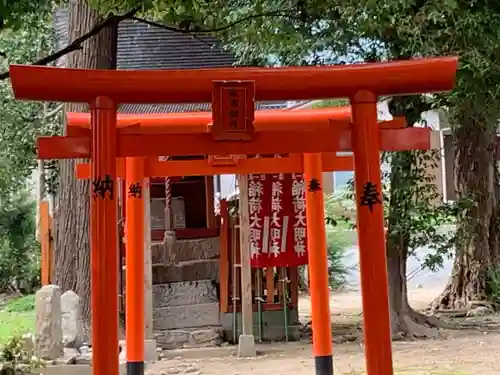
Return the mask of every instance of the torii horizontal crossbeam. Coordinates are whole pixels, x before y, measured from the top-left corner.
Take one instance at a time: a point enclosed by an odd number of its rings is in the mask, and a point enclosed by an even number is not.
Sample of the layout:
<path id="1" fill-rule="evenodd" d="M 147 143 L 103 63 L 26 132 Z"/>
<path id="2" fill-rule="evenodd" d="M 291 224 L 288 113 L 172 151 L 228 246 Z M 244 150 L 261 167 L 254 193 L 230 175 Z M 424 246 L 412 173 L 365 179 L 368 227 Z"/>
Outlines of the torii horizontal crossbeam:
<path id="1" fill-rule="evenodd" d="M 286 110 L 269 110 L 255 111 L 255 131 L 260 132 L 264 131 L 289 132 L 297 131 L 302 132 L 311 132 L 324 131 L 334 127 L 349 129 L 350 123 L 351 109 L 347 106 L 345 107 L 290 111 Z M 123 114 L 117 116 L 117 130 L 119 134 L 188 134 L 207 133 L 211 131 L 212 113 L 208 112 L 174 114 L 170 113 L 164 114 Z M 90 113 L 67 113 L 67 136 L 88 136 L 90 132 Z M 397 117 L 392 120 L 379 122 L 382 129 L 404 128 L 407 120 L 403 117 Z"/>
<path id="2" fill-rule="evenodd" d="M 195 103 L 212 102 L 213 81 L 255 81 L 255 101 L 276 100 L 303 100 L 345 97 L 352 97 L 359 91 L 368 91 L 377 96 L 388 96 L 452 90 L 455 80 L 458 58 L 454 57 L 443 57 L 392 62 L 315 67 L 263 68 L 224 68 L 185 70 L 146 70 L 140 71 L 118 70 L 96 70 L 70 69 L 25 65 L 10 65 L 10 75 L 15 99 L 69 102 L 90 102 L 98 96 L 107 96 L 116 103 Z"/>
<path id="3" fill-rule="evenodd" d="M 331 121 L 345 123 L 350 121 L 351 109 L 348 105 L 343 107 L 297 110 L 260 110 L 255 112 L 254 128 L 256 132 L 263 131 L 315 131 L 327 128 Z M 121 134 L 136 134 L 137 129 L 141 128 L 141 132 L 151 134 L 164 132 L 170 134 L 183 134 L 202 133 L 210 131 L 210 126 L 213 120 L 211 112 L 191 112 L 189 113 L 141 114 L 118 114 L 117 119 L 117 127 Z M 67 113 L 68 135 L 74 136 L 87 134 L 79 129 L 90 129 L 90 113 Z"/>
<path id="4" fill-rule="evenodd" d="M 351 130 L 333 128 L 323 132 L 268 132 L 256 133 L 254 140 L 249 142 L 229 141 L 215 141 L 210 134 L 175 134 L 117 135 L 117 157 L 138 157 L 212 155 L 290 154 L 313 153 L 327 153 L 341 151 L 352 151 Z M 76 137 L 54 136 L 52 137 L 41 137 L 37 139 L 38 159 L 58 159 L 91 158 L 91 138 L 87 136 Z M 425 150 L 431 148 L 431 130 L 427 128 L 407 128 L 403 129 L 380 129 L 380 151 L 399 151 L 419 149 Z"/>
<path id="5" fill-rule="evenodd" d="M 351 110 L 350 106 L 344 106 L 340 107 L 322 108 L 293 110 L 284 109 L 258 110 L 255 113 L 255 128 L 264 128 L 275 125 L 276 126 L 288 124 L 297 125 L 307 125 L 328 122 L 329 119 L 342 120 L 349 120 L 351 116 Z M 133 126 L 139 123 L 143 126 L 149 127 L 178 126 L 181 128 L 188 127 L 204 127 L 212 122 L 212 111 L 199 112 L 167 113 L 155 114 L 117 114 L 117 128 L 121 128 Z M 75 127 L 90 128 L 90 113 L 69 112 L 66 114 L 68 127 Z"/>
<path id="6" fill-rule="evenodd" d="M 154 177 L 199 176 L 230 174 L 242 174 L 303 173 L 304 171 L 303 159 L 301 155 L 293 155 L 288 157 L 278 158 L 265 158 L 239 159 L 235 161 L 234 165 L 213 165 L 207 160 L 171 161 L 160 161 L 157 159 L 149 159 L 145 166 L 145 176 Z M 335 154 L 323 155 L 323 172 L 340 171 L 352 171 L 354 167 L 352 156 L 336 156 Z M 90 163 L 82 163 L 76 165 L 76 175 L 78 179 L 86 179 L 90 178 Z M 117 159 L 117 178 L 125 178 L 125 164 L 124 159 Z"/>

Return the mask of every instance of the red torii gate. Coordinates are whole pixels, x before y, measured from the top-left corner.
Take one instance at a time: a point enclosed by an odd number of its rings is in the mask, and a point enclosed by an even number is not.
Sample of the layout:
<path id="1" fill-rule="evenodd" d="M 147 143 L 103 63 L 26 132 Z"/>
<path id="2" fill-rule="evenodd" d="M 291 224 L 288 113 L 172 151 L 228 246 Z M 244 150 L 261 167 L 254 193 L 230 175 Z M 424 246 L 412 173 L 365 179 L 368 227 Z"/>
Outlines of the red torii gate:
<path id="1" fill-rule="evenodd" d="M 347 97 L 351 100 L 353 122 L 348 139 L 354 152 L 359 246 L 362 283 L 367 368 L 370 375 L 392 374 L 392 368 L 382 201 L 379 152 L 382 132 L 377 126 L 377 97 L 449 90 L 453 87 L 458 58 L 451 57 L 399 62 L 332 67 L 212 69 L 172 71 L 100 71 L 12 65 L 9 70 L 16 99 L 90 103 L 91 112 L 91 135 L 43 138 L 38 141 L 40 158 L 79 158 L 91 156 L 91 177 L 97 187 L 91 204 L 92 270 L 92 325 L 94 354 L 92 372 L 98 375 L 118 375 L 118 288 L 117 273 L 118 263 L 116 221 L 116 157 L 151 157 L 165 155 L 287 153 L 305 153 L 303 166 L 308 187 L 306 195 L 307 207 L 308 246 L 310 250 L 311 297 L 313 310 L 313 343 L 317 374 L 333 374 L 331 334 L 330 324 L 323 202 L 321 191 L 322 153 L 335 152 L 343 148 L 339 130 L 331 127 L 315 132 L 300 131 L 289 133 L 278 131 L 255 132 L 253 124 L 253 100 L 312 99 Z M 214 123 L 210 133 L 182 134 L 122 134 L 116 131 L 116 108 L 119 103 L 163 103 L 210 102 L 215 87 L 215 96 Z M 143 367 L 143 363 L 129 363 L 132 371 Z"/>

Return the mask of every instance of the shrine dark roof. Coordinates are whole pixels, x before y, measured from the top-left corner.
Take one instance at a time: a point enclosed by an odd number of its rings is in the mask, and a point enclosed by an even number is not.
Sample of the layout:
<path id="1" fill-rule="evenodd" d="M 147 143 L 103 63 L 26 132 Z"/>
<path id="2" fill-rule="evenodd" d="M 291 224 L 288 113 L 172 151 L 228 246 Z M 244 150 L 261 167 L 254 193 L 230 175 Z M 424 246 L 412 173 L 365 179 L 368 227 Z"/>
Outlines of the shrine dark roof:
<path id="1" fill-rule="evenodd" d="M 194 36 L 151 26 L 131 20 L 124 20 L 119 25 L 118 34 L 117 69 L 137 70 L 160 69 L 190 69 L 203 68 L 230 67 L 234 65 L 235 59 L 230 53 L 226 52 L 215 38 L 209 35 Z M 195 111 L 210 111 L 210 103 L 190 104 L 128 104 L 120 106 L 119 111 L 123 113 L 177 113 Z M 61 48 L 68 44 L 68 10 L 59 8 L 54 15 L 54 26 L 57 47 Z M 286 101 L 268 102 L 257 103 L 257 109 L 270 108 L 286 108 Z M 58 62 L 58 66 L 65 66 L 67 60 L 64 56 Z"/>

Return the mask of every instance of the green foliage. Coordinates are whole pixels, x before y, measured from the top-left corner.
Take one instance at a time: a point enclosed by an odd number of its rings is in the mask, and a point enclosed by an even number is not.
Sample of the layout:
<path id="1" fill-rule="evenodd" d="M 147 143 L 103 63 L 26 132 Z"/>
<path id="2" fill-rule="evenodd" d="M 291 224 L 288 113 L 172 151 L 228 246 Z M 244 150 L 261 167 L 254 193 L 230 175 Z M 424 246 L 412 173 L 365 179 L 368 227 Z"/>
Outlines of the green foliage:
<path id="1" fill-rule="evenodd" d="M 9 28 L 15 30 L 25 26 L 26 18 L 33 15 L 50 12 L 56 2 L 52 0 L 39 0 L 35 1 L 25 0 L 2 0 L 0 3 L 0 29 L 4 28 L 5 29 Z"/>
<path id="2" fill-rule="evenodd" d="M 334 290 L 338 290 L 344 288 L 347 282 L 347 277 L 350 270 L 345 261 L 345 252 L 349 245 L 346 231 L 350 229 L 351 220 L 355 218 L 355 211 L 352 206 L 350 201 L 333 194 L 325 195 L 325 214 L 326 224 L 327 246 L 328 268 L 329 286 Z"/>
<path id="3" fill-rule="evenodd" d="M 497 84 L 500 78 L 500 7 L 497 2 L 486 0 L 470 2 L 455 0 L 433 0 L 427 1 L 413 0 L 375 1 L 371 0 L 253 0 L 212 1 L 192 0 L 187 1 L 173 0 L 119 0 L 105 2 L 94 0 L 94 5 L 103 13 L 124 13 L 138 7 L 141 16 L 153 19 L 171 28 L 187 32 L 213 31 L 224 40 L 228 49 L 235 53 L 240 64 L 274 65 L 342 63 L 356 61 L 367 61 L 440 55 L 459 54 L 460 62 L 456 88 L 452 94 L 427 96 L 427 108 L 447 106 L 453 118 L 456 113 L 457 106 L 465 106 L 471 110 L 470 117 L 479 116 L 493 126 L 498 118 L 500 91 Z"/>
<path id="4" fill-rule="evenodd" d="M 384 2 L 383 7 L 370 0 L 364 0 L 353 6 L 343 8 L 342 17 L 352 20 L 356 20 L 365 38 L 382 42 L 386 54 L 390 57 L 412 57 L 455 54 L 460 55 L 460 68 L 458 72 L 456 88 L 452 94 L 440 96 L 439 104 L 446 104 L 453 115 L 454 107 L 464 105 L 464 101 L 473 101 L 475 106 L 473 108 L 476 113 L 485 113 L 491 122 L 498 118 L 498 106 L 499 92 L 497 84 L 500 78 L 500 68 L 498 64 L 500 40 L 500 7 L 497 2 L 485 1 L 465 2 L 457 0 L 433 1 L 402 1 Z M 352 1 L 344 1 L 346 5 Z"/>
<path id="5" fill-rule="evenodd" d="M 112 0 L 108 1 L 92 0 L 91 4 L 103 14 L 123 14 L 137 8 L 139 16 L 154 20 L 168 28 L 193 33 L 207 31 L 214 32 L 226 42 L 226 47 L 236 54 L 241 64 L 275 65 L 308 64 L 321 64 L 338 62 L 383 60 L 389 58 L 405 58 L 438 55 L 460 54 L 461 63 L 457 79 L 457 88 L 452 95 L 434 96 L 433 106 L 449 105 L 452 113 L 454 106 L 467 100 L 473 102 L 477 113 L 487 113 L 497 118 L 499 89 L 496 84 L 500 77 L 499 51 L 500 39 L 500 7 L 495 1 L 479 0 L 472 3 L 458 0 L 398 0 L 381 2 L 372 0 L 252 0 L 211 1 L 195 0 Z M 20 11 L 30 11 L 30 3 L 24 0 L 17 0 L 12 4 L 18 4 Z"/>
<path id="6" fill-rule="evenodd" d="M 345 251 L 348 245 L 348 242 L 345 235 L 342 231 L 330 230 L 327 233 L 327 245 L 328 267 L 328 278 L 330 287 L 334 290 L 338 290 L 346 286 L 349 269 L 345 263 Z"/>
<path id="7" fill-rule="evenodd" d="M 39 247 L 35 239 L 35 203 L 27 191 L 27 182 L 32 176 L 33 169 L 36 165 L 35 156 L 35 139 L 38 135 L 55 133 L 57 129 L 57 119 L 60 114 L 53 104 L 47 104 L 14 100 L 9 81 L 0 81 L 0 156 L 0 291 L 15 289 L 28 292 L 39 284 Z M 8 68 L 8 64 L 30 62 L 52 51 L 53 38 L 50 21 L 50 8 L 44 6 L 50 3 L 15 1 L 9 1 L 9 18 L 0 31 L 0 66 L 3 70 Z M 0 5 L 0 16 L 4 14 Z"/>
<path id="8" fill-rule="evenodd" d="M 349 100 L 347 99 L 332 99 L 330 100 L 322 100 L 317 102 L 313 104 L 312 108 L 326 108 L 337 107 L 348 106 L 349 104 Z"/>
<path id="9" fill-rule="evenodd" d="M 19 297 L 9 301 L 3 309 L 5 312 L 12 313 L 18 313 L 33 312 L 35 309 L 35 294 L 31 294 L 25 296 Z"/>
<path id="10" fill-rule="evenodd" d="M 0 347 L 0 375 L 16 375 L 20 373 L 30 373 L 34 370 L 45 367 L 45 362 L 34 355 L 33 344 L 31 338 L 25 338 L 22 336 L 17 334 L 12 337 Z"/>
<path id="11" fill-rule="evenodd" d="M 40 283 L 40 270 L 39 245 L 35 238 L 36 224 L 35 220 L 36 210 L 36 204 L 26 191 L 22 192 L 12 196 L 10 201 L 0 201 L 0 290 L 10 290 L 15 289 L 30 292 Z"/>
<path id="12" fill-rule="evenodd" d="M 331 194 L 325 197 L 325 202 L 326 220 L 328 225 L 335 227 L 352 229 L 352 226 L 356 219 L 356 210 L 352 196 L 346 197 L 345 194 Z"/>
<path id="13" fill-rule="evenodd" d="M 500 268 L 495 268 L 497 269 L 490 269 L 488 274 L 487 281 L 488 295 L 491 297 L 492 301 L 498 304 L 500 303 Z"/>
<path id="14" fill-rule="evenodd" d="M 499 90 L 497 86 L 500 76 L 499 52 L 500 42 L 500 7 L 497 2 L 482 0 L 471 3 L 457 0 L 424 1 L 410 0 L 379 1 L 367 0 L 303 0 L 299 2 L 279 0 L 257 1 L 241 1 L 207 2 L 197 21 L 203 24 L 205 13 L 210 13 L 213 5 L 217 16 L 209 18 L 219 24 L 230 23 L 232 17 L 236 18 L 254 14 L 263 14 L 267 11 L 281 10 L 280 15 L 275 17 L 257 17 L 231 28 L 224 36 L 233 51 L 245 62 L 271 55 L 276 64 L 318 64 L 355 61 L 370 61 L 386 59 L 458 54 L 461 62 L 457 77 L 457 86 L 452 95 L 434 96 L 433 106 L 447 105 L 451 108 L 466 101 L 474 101 L 476 113 L 487 113 L 497 119 Z M 196 12 L 197 8 L 184 7 L 185 13 Z M 164 21 L 171 24 L 171 19 L 167 16 Z"/>
<path id="15" fill-rule="evenodd" d="M 8 343 L 13 337 L 17 337 L 33 331 L 35 324 L 35 295 L 29 295 L 11 299 L 1 303 L 0 304 L 0 348 L 4 343 Z"/>
<path id="16" fill-rule="evenodd" d="M 347 287 L 347 280 L 349 273 L 351 270 L 347 264 L 346 266 L 345 259 L 346 250 L 348 247 L 348 242 L 346 234 L 342 229 L 327 227 L 327 248 L 328 270 L 328 277 L 329 287 L 335 291 Z M 307 281 L 308 277 L 307 272 L 304 267 L 300 267 L 299 274 L 301 278 L 299 285 L 299 288 L 303 291 L 307 291 L 308 286 Z"/>
<path id="17" fill-rule="evenodd" d="M 404 246 L 407 246 L 409 255 L 419 256 L 416 250 L 423 247 L 434 250 L 423 258 L 423 266 L 435 271 L 442 264 L 445 257 L 450 257 L 455 244 L 455 231 L 449 231 L 443 230 L 443 225 L 453 223 L 459 208 L 459 203 L 448 204 L 442 202 L 437 187 L 434 175 L 428 173 L 428 168 L 438 168 L 439 150 L 430 151 L 417 151 L 385 153 L 384 158 L 391 166 L 390 172 L 384 174 L 385 190 L 384 198 L 388 203 L 386 210 L 386 221 L 389 227 L 388 238 L 389 248 L 399 245 L 404 241 Z"/>
<path id="18" fill-rule="evenodd" d="M 382 162 L 391 167 L 382 173 L 382 190 L 384 205 L 384 222 L 389 231 L 387 235 L 388 249 L 397 248 L 405 251 L 407 255 L 414 256 L 421 259 L 424 267 L 434 271 L 441 266 L 446 257 L 451 257 L 456 242 L 456 232 L 452 230 L 445 230 L 443 226 L 454 223 L 457 215 L 463 208 L 464 204 L 461 200 L 450 204 L 442 202 L 435 180 L 435 176 L 427 173 L 429 168 L 436 168 L 440 156 L 438 150 L 425 151 L 389 152 L 383 154 Z M 344 194 L 344 198 L 354 203 L 354 180 L 348 181 L 348 188 Z M 416 250 L 420 248 L 427 248 L 433 250 L 421 258 Z M 356 225 L 353 219 L 341 215 L 340 219 L 348 221 L 354 229 Z M 334 219 L 338 217 L 332 212 Z"/>
<path id="19" fill-rule="evenodd" d="M 36 164 L 35 157 L 35 136 L 45 134 L 54 134 L 57 130 L 59 111 L 55 110 L 53 104 L 44 104 L 36 102 L 14 101 L 9 80 L 0 82 L 0 143 L 0 199 L 9 199 L 8 197 L 19 189 L 31 175 L 33 169 Z M 15 31 L 8 29 L 0 30 L 0 51 L 6 54 L 4 58 L 0 57 L 0 68 L 7 69 L 10 63 L 25 63 L 33 61 L 43 55 L 52 51 L 52 34 L 49 14 L 39 13 L 24 16 L 25 23 L 20 29 Z"/>

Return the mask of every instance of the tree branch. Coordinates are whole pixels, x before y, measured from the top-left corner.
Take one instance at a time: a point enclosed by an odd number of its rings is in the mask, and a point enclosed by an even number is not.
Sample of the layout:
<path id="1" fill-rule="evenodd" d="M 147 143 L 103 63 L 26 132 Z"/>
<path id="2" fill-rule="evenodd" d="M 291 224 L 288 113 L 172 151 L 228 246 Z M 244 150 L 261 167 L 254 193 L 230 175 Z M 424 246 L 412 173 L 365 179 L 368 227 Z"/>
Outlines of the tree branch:
<path id="1" fill-rule="evenodd" d="M 31 65 L 45 65 L 49 63 L 53 62 L 62 57 L 70 53 L 81 49 L 84 42 L 94 36 L 98 35 L 102 30 L 115 23 L 118 23 L 126 19 L 131 18 L 142 8 L 138 7 L 122 15 L 114 15 L 107 18 L 102 22 L 93 27 L 90 31 L 84 34 L 77 38 L 65 47 L 59 50 L 54 53 L 40 59 L 32 63 Z M 5 72 L 0 74 L 0 80 L 3 80 L 9 78 L 10 74 L 8 70 Z"/>
<path id="2" fill-rule="evenodd" d="M 44 116 L 45 118 L 49 118 L 55 115 L 60 111 L 63 109 L 64 105 L 65 104 L 61 104 L 57 106 L 57 107 L 50 111 L 47 111 Z"/>
<path id="3" fill-rule="evenodd" d="M 253 19 L 267 17 L 282 17 L 297 18 L 290 15 L 290 14 L 283 11 L 273 11 L 256 14 L 253 14 L 242 18 L 230 23 L 223 26 L 211 29 L 204 29 L 195 24 L 192 28 L 190 23 L 186 24 L 186 27 L 178 27 L 170 26 L 160 23 L 137 17 L 133 16 L 129 18 L 134 20 L 151 26 L 160 28 L 175 32 L 190 34 L 195 33 L 215 33 L 224 31 L 229 29 L 239 24 L 247 22 Z"/>
<path id="4" fill-rule="evenodd" d="M 155 27 L 157 27 L 172 31 L 193 35 L 195 37 L 194 33 L 213 33 L 225 31 L 237 25 L 257 18 L 270 17 L 282 17 L 297 18 L 292 16 L 284 11 L 274 11 L 255 14 L 244 17 L 226 25 L 212 29 L 204 29 L 198 26 L 191 27 L 189 23 L 184 27 L 175 27 L 136 17 L 134 16 L 142 7 L 138 7 L 122 15 L 114 15 L 109 17 L 86 33 L 76 39 L 62 49 L 39 60 L 32 63 L 31 65 L 44 65 L 53 62 L 69 53 L 73 52 L 82 48 L 83 42 L 100 33 L 105 28 L 114 23 L 118 23 L 126 19 L 130 19 Z M 8 79 L 10 75 L 9 71 L 0 74 L 0 80 Z"/>
<path id="5" fill-rule="evenodd" d="M 272 12 L 268 12 L 247 16 L 226 25 L 212 29 L 204 29 L 197 25 L 191 26 L 191 22 L 181 23 L 178 27 L 170 26 L 160 23 L 137 17 L 131 17 L 131 19 L 150 26 L 172 31 L 186 34 L 203 43 L 209 45 L 207 41 L 195 34 L 204 34 L 221 32 L 237 25 L 257 18 L 266 17 L 290 17 L 290 15 L 282 12 L 274 11 Z"/>

